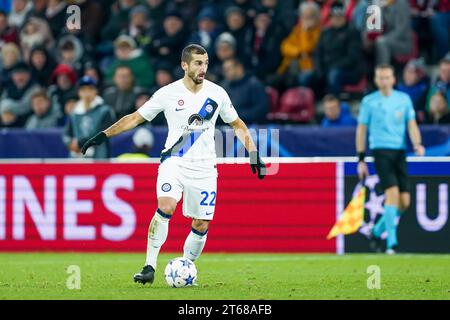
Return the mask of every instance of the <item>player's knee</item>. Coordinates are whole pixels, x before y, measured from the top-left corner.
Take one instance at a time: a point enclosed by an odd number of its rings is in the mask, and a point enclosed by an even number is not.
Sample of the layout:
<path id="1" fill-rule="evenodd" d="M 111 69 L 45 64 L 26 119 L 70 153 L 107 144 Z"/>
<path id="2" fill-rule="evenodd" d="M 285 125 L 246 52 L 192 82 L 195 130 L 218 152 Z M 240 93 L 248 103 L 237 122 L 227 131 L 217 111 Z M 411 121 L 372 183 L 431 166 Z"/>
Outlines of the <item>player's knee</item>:
<path id="1" fill-rule="evenodd" d="M 389 198 L 393 200 L 398 200 L 400 195 L 399 190 L 397 186 L 393 186 L 391 187 L 390 187 L 385 190 L 385 194 L 387 198 Z"/>
<path id="2" fill-rule="evenodd" d="M 167 198 L 162 198 L 158 199 L 158 208 L 163 212 L 168 215 L 172 215 L 176 208 L 176 201 L 175 199 Z"/>
<path id="3" fill-rule="evenodd" d="M 386 195 L 385 204 L 388 205 L 392 205 L 398 207 L 400 203 L 400 197 L 399 190 L 397 186 L 392 186 L 394 187 L 390 187 L 385 190 L 385 197 Z"/>
<path id="4" fill-rule="evenodd" d="M 175 210 L 175 207 L 169 204 L 165 204 L 167 205 L 161 205 L 157 207 L 165 214 L 168 215 L 172 215 Z"/>
<path id="5" fill-rule="evenodd" d="M 406 211 L 409 207 L 410 205 L 410 197 L 408 196 L 402 196 L 401 199 L 399 207 L 400 211 L 402 212 Z"/>
<path id="6" fill-rule="evenodd" d="M 209 225 L 209 221 L 205 220 L 193 219 L 192 224 L 192 228 L 201 233 L 205 233 L 208 229 Z"/>

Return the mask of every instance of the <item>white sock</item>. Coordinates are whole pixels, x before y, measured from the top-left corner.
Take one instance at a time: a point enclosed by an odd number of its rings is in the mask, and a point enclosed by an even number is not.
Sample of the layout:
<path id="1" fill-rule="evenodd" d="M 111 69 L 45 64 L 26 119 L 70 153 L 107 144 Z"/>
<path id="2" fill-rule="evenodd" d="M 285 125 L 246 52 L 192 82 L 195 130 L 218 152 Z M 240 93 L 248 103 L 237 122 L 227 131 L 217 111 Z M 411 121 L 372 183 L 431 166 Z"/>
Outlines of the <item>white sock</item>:
<path id="1" fill-rule="evenodd" d="M 205 233 L 201 233 L 193 229 L 192 230 L 186 239 L 184 246 L 184 252 L 183 257 L 191 260 L 194 261 L 199 258 L 205 245 L 207 237 L 207 230 Z"/>
<path id="2" fill-rule="evenodd" d="M 148 233 L 147 251 L 147 255 L 145 265 L 151 265 L 156 271 L 157 262 L 157 258 L 162 245 L 163 245 L 167 238 L 168 232 L 168 228 L 170 216 L 165 214 L 159 209 L 158 209 L 153 218 L 149 226 Z"/>

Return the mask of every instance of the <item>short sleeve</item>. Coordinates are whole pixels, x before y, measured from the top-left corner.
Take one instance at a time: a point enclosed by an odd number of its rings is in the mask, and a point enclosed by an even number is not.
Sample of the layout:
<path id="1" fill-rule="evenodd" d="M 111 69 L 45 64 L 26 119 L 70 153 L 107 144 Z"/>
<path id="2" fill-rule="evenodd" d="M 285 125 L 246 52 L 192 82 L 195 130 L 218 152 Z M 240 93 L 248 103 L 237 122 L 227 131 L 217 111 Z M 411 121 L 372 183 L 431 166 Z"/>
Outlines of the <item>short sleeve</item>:
<path id="1" fill-rule="evenodd" d="M 156 116 L 158 114 L 164 110 L 164 105 L 162 99 L 162 94 L 161 90 L 158 90 L 151 96 L 149 100 L 144 103 L 137 111 L 142 117 L 148 121 L 149 121 L 153 120 Z"/>
<path id="2" fill-rule="evenodd" d="M 411 120 L 415 120 L 415 112 L 412 100 L 411 99 L 408 95 L 406 98 L 406 104 L 407 108 L 406 113 L 407 116 L 406 117 L 407 122 L 409 122 Z"/>
<path id="3" fill-rule="evenodd" d="M 358 117 L 358 122 L 359 124 L 368 125 L 370 117 L 370 105 L 368 104 L 366 99 L 363 99 L 360 106 L 360 109 Z"/>
<path id="4" fill-rule="evenodd" d="M 225 123 L 229 123 L 235 121 L 238 117 L 238 116 L 237 112 L 232 103 L 231 100 L 225 90 L 223 92 L 223 100 L 222 105 L 220 109 L 220 115 L 222 119 Z"/>

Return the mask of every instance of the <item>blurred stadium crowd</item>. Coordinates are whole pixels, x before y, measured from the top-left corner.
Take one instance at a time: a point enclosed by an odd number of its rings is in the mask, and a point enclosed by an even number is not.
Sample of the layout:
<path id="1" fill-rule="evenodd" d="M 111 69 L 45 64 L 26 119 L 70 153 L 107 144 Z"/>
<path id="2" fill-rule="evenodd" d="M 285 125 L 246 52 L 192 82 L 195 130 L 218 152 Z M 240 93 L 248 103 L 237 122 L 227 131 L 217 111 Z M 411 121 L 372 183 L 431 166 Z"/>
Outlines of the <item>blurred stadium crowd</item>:
<path id="1" fill-rule="evenodd" d="M 80 109 L 79 83 L 93 87 L 92 109 L 98 108 L 98 129 L 137 109 L 159 88 L 183 76 L 179 63 L 182 48 L 189 43 L 199 43 L 208 50 L 210 61 L 208 78 L 224 86 L 243 120 L 250 124 L 279 123 L 319 123 L 325 126 L 355 125 L 355 109 L 350 108 L 351 102 L 374 89 L 372 68 L 379 63 L 392 63 L 396 69 L 398 89 L 409 94 L 413 101 L 419 123 L 450 124 L 450 57 L 449 50 L 450 0 L 392 0 L 380 1 L 352 0 L 340 1 L 332 0 L 310 1 L 288 0 L 73 0 L 0 0 L 0 128 L 21 127 L 28 129 L 63 127 L 70 131 L 70 119 L 90 111 Z M 381 5 L 382 30 L 369 30 L 367 7 L 375 2 Z M 67 13 L 67 7 L 73 4 L 81 9 L 81 28 L 69 30 L 66 23 L 73 12 Z M 155 119 L 154 124 L 165 124 L 162 114 Z"/>

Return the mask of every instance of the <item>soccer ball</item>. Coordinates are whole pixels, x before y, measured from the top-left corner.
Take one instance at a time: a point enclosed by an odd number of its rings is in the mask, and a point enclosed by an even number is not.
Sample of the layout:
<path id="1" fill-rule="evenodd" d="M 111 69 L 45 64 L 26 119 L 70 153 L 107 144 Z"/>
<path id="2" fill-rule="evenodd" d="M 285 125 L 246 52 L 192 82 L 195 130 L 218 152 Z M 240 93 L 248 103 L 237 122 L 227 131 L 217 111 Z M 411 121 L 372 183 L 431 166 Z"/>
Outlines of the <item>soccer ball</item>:
<path id="1" fill-rule="evenodd" d="M 171 260 L 167 265 L 164 272 L 166 281 L 169 286 L 176 288 L 190 286 L 194 285 L 197 278 L 197 270 L 194 263 L 190 259 L 179 257 Z"/>

